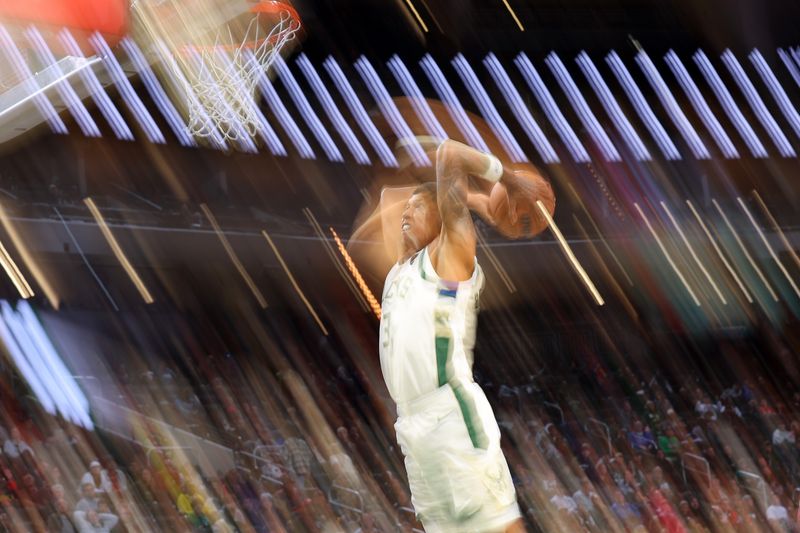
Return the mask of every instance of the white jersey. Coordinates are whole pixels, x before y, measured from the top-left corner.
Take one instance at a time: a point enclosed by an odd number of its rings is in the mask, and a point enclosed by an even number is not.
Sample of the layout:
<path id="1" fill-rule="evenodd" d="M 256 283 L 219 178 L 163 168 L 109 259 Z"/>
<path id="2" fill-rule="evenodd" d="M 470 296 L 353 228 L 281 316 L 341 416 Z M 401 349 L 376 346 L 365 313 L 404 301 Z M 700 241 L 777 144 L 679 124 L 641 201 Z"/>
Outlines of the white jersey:
<path id="1" fill-rule="evenodd" d="M 394 266 L 387 278 L 384 288 L 380 337 L 380 355 L 382 371 L 389 391 L 397 406 L 399 416 L 395 426 L 397 440 L 403 453 L 415 513 L 428 533 L 468 533 L 500 530 L 521 516 L 515 497 L 512 479 L 500 446 L 500 432 L 487 399 L 472 377 L 472 367 L 479 297 L 485 280 L 476 260 L 472 278 L 454 284 L 439 279 L 431 263 L 427 249 L 423 250 L 409 260 Z"/>
<path id="2" fill-rule="evenodd" d="M 448 383 L 455 381 L 465 384 L 473 382 L 472 369 L 479 297 L 484 284 L 484 276 L 476 260 L 472 278 L 458 283 L 441 280 L 434 269 L 426 248 L 404 263 L 396 264 L 388 274 L 383 290 L 380 336 L 380 358 L 382 371 L 389 393 L 399 407 Z"/>

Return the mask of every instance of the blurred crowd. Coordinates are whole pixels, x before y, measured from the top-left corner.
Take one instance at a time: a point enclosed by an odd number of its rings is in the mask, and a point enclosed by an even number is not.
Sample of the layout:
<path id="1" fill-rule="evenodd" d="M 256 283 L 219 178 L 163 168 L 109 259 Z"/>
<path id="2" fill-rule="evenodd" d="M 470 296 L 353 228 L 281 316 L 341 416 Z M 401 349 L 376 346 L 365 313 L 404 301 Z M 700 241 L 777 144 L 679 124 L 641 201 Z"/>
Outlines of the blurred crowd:
<path id="1" fill-rule="evenodd" d="M 46 412 L 8 366 L 0 374 L 4 400 L 0 492 L 0 528 L 7 531 L 354 532 L 422 530 L 413 513 L 401 456 L 393 438 L 394 411 L 381 380 L 371 316 L 343 316 L 330 337 L 311 334 L 313 325 L 274 317 L 250 331 L 258 331 L 262 354 L 227 352 L 205 338 L 204 328 L 173 317 L 163 325 L 173 332 L 164 353 L 143 355 L 129 344 L 129 356 L 109 358 L 110 381 L 99 385 L 92 400 L 120 405 L 121 420 L 111 428 L 98 417 L 94 429 L 81 428 Z M 800 391 L 774 361 L 753 362 L 751 343 L 728 343 L 721 349 L 726 364 L 697 369 L 686 351 L 652 348 L 645 359 L 634 353 L 619 358 L 609 350 L 581 351 L 559 360 L 548 353 L 515 353 L 529 371 L 537 360 L 545 365 L 533 373 L 517 372 L 510 344 L 520 338 L 499 336 L 490 329 L 479 334 L 477 375 L 494 408 L 523 513 L 530 531 L 655 532 L 800 531 Z"/>

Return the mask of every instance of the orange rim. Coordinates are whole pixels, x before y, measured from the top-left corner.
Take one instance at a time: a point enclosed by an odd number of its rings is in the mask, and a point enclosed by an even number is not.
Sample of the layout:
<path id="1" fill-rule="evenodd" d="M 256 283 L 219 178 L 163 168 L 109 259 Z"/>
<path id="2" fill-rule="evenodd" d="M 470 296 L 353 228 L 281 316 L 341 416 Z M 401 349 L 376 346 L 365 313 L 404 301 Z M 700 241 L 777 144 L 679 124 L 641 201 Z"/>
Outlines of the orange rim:
<path id="1" fill-rule="evenodd" d="M 256 13 L 265 13 L 279 15 L 285 12 L 289 14 L 292 20 L 293 29 L 297 30 L 301 26 L 299 14 L 297 12 L 291 5 L 275 0 L 264 0 L 258 2 L 250 8 L 250 11 Z"/>
<path id="2" fill-rule="evenodd" d="M 269 38 L 270 42 L 277 42 L 283 34 L 299 30 L 301 26 L 299 15 L 295 9 L 290 5 L 279 1 L 271 0 L 257 1 L 250 9 L 250 12 L 256 14 L 264 13 L 277 16 L 281 16 L 282 13 L 288 13 L 291 19 L 290 26 L 281 32 Z M 260 44 L 258 41 L 248 41 L 238 45 L 217 45 L 195 46 L 194 47 L 186 46 L 182 47 L 183 52 L 186 54 L 191 47 L 197 50 L 209 50 L 221 48 L 227 51 L 232 51 L 238 49 L 241 45 L 245 48 L 254 49 Z"/>

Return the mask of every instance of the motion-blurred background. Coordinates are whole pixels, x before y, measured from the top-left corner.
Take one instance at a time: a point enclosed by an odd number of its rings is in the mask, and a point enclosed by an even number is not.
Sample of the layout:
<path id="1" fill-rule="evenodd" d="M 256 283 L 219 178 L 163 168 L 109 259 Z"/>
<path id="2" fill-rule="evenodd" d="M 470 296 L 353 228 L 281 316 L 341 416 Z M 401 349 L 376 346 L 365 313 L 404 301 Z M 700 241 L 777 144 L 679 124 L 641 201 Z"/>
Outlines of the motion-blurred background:
<path id="1" fill-rule="evenodd" d="M 558 200 L 553 225 L 534 240 L 508 241 L 479 222 L 479 260 L 487 274 L 475 356 L 476 377 L 495 408 L 521 506 L 530 531 L 791 531 L 799 528 L 800 418 L 798 204 L 800 68 L 796 3 L 781 1 L 558 1 L 498 0 L 294 1 L 293 9 L 253 11 L 272 2 L 216 1 L 0 0 L 0 361 L 0 527 L 15 531 L 408 531 L 417 527 L 394 434 L 394 407 L 383 385 L 376 347 L 381 284 L 345 251 L 357 214 L 377 201 L 381 186 L 432 179 L 430 160 L 412 143 L 396 143 L 420 135 L 454 137 L 511 163 L 532 163 L 552 182 Z M 211 72 L 219 38 L 248 43 L 265 70 Z M 249 25 L 255 17 L 263 29 L 298 29 L 274 56 L 266 56 L 278 41 Z"/>

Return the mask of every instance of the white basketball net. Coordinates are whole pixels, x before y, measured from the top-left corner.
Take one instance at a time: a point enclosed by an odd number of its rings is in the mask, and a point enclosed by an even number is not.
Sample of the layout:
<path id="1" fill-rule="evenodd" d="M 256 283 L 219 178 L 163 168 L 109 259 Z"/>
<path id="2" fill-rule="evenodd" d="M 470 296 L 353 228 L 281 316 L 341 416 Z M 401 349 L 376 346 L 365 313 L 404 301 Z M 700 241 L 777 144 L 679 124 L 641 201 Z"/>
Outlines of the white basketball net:
<path id="1" fill-rule="evenodd" d="M 267 15 L 260 13 L 254 15 L 241 42 L 235 42 L 229 29 L 219 32 L 213 46 L 188 46 L 184 50 L 186 56 L 179 61 L 169 62 L 170 67 L 182 69 L 177 78 L 184 86 L 187 98 L 188 116 L 188 128 L 193 135 L 200 137 L 216 137 L 218 132 L 225 140 L 240 141 L 246 136 L 255 137 L 262 127 L 258 105 L 254 97 L 257 85 L 261 83 L 269 83 L 266 74 L 276 56 L 285 45 L 293 39 L 300 26 L 288 11 L 281 11 L 278 22 L 264 35 L 265 30 L 260 29 L 259 17 L 266 19 Z"/>

